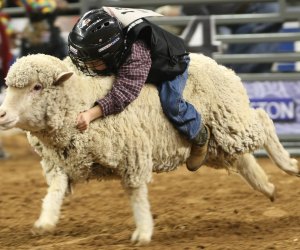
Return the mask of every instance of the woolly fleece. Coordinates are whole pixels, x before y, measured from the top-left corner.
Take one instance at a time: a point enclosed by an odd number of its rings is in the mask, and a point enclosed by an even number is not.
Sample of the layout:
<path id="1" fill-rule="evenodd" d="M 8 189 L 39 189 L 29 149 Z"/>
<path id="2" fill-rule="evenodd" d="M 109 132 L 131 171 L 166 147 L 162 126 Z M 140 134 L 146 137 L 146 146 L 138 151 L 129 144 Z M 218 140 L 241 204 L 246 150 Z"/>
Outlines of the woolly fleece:
<path id="1" fill-rule="evenodd" d="M 67 173 L 71 181 L 75 182 L 91 178 L 106 179 L 110 177 L 121 177 L 125 186 L 136 187 L 151 180 L 152 171 L 157 172 L 170 171 L 176 169 L 179 165 L 184 164 L 190 152 L 190 143 L 174 129 L 172 125 L 163 114 L 156 87 L 151 84 L 146 84 L 139 97 L 122 112 L 116 115 L 112 115 L 92 122 L 86 132 L 81 133 L 75 128 L 76 118 L 79 113 L 92 107 L 96 100 L 104 96 L 111 88 L 114 77 L 98 77 L 94 78 L 86 76 L 77 71 L 68 57 L 63 61 L 47 55 L 39 54 L 20 58 L 11 68 L 6 79 L 7 86 L 15 87 L 15 92 L 19 89 L 32 87 L 37 81 L 43 85 L 43 89 L 39 95 L 32 99 L 29 112 L 34 114 L 35 120 L 28 121 L 30 125 L 28 137 L 31 144 L 41 156 L 43 169 L 48 172 L 56 168 L 61 168 Z M 213 60 L 203 55 L 191 54 L 188 83 L 184 91 L 184 97 L 195 106 L 202 116 L 203 122 L 211 129 L 211 137 L 207 165 L 217 168 L 231 168 L 238 155 L 261 148 L 265 142 L 268 133 L 263 126 L 261 119 L 265 119 L 266 115 L 263 110 L 255 110 L 250 107 L 248 97 L 239 77 L 231 70 L 219 65 Z M 59 74 L 68 71 L 74 71 L 73 76 L 61 84 L 56 85 L 56 80 Z"/>

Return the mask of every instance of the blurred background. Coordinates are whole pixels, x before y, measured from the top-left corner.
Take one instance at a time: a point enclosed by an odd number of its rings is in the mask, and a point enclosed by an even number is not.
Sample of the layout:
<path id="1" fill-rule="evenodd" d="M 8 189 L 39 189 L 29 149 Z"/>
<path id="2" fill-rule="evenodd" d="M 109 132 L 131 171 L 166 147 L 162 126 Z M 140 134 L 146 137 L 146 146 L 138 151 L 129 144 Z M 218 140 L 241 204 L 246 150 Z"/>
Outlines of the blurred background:
<path id="1" fill-rule="evenodd" d="M 29 54 L 40 53 L 50 54 L 62 59 L 67 56 L 67 37 L 73 26 L 80 15 L 91 9 L 106 6 L 114 6 L 126 8 L 138 8 L 155 10 L 165 16 L 149 19 L 171 32 L 183 38 L 189 51 L 196 53 L 202 53 L 214 59 L 219 63 L 233 69 L 241 78 L 247 90 L 253 107 L 260 107 L 267 111 L 275 123 L 277 131 L 283 144 L 292 155 L 300 155 L 300 20 L 300 0 L 264 0 L 258 1 L 246 0 L 137 0 L 16 0 L 1 1 L 0 22 L 1 47 L 0 94 L 0 104 L 5 94 L 5 76 L 11 64 L 18 58 Z M 6 154 L 0 152 L 0 157 Z M 264 154 L 262 151 L 256 154 Z"/>

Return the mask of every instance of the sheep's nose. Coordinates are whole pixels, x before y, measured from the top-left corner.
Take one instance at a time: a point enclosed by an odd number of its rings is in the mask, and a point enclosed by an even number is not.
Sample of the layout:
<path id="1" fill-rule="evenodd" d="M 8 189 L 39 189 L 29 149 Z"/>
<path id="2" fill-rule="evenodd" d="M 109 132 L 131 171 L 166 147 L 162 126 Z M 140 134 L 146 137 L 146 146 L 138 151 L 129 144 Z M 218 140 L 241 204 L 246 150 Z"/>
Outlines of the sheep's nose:
<path id="1" fill-rule="evenodd" d="M 0 118 L 2 118 L 6 116 L 6 112 L 4 110 L 0 110 Z"/>

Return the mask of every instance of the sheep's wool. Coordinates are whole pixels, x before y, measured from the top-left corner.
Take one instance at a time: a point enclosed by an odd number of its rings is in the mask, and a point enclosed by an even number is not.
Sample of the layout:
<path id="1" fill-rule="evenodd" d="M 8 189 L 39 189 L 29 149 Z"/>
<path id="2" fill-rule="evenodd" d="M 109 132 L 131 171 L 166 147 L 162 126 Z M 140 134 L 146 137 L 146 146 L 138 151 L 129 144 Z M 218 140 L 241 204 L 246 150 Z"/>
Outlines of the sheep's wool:
<path id="1" fill-rule="evenodd" d="M 33 82 L 33 80 L 38 81 L 42 83 L 46 86 L 50 86 L 58 75 L 60 73 L 67 70 L 66 66 L 57 58 L 53 57 L 49 58 L 50 57 L 45 57 L 38 55 L 37 57 L 35 56 L 22 57 L 17 60 L 11 67 L 10 72 L 6 78 L 6 85 L 18 88 L 22 88 Z M 36 79 L 33 78 L 36 77 Z"/>
<path id="2" fill-rule="evenodd" d="M 29 140 L 43 158 L 43 166 L 45 171 L 55 168 L 63 168 L 72 181 L 91 178 L 95 176 L 100 179 L 110 176 L 121 176 L 124 185 L 136 187 L 142 183 L 151 181 L 152 172 L 172 171 L 185 162 L 190 152 L 190 143 L 174 129 L 172 125 L 163 114 L 156 87 L 151 84 L 146 84 L 139 97 L 122 112 L 118 114 L 99 119 L 91 123 L 87 131 L 80 133 L 75 127 L 76 118 L 79 113 L 92 107 L 96 100 L 106 95 L 112 87 L 114 77 L 99 77 L 95 78 L 84 76 L 74 68 L 69 58 L 62 61 L 49 56 L 39 54 L 21 58 L 12 66 L 6 79 L 9 86 L 21 88 L 31 84 L 37 80 L 42 83 L 45 88 L 51 87 L 51 91 L 46 92 L 43 97 L 47 104 L 47 109 L 32 109 L 37 117 L 47 117 L 48 128 L 34 133 L 29 133 Z M 267 132 L 260 121 L 265 117 L 264 111 L 250 108 L 248 97 L 239 77 L 231 70 L 219 65 L 213 60 L 202 55 L 191 54 L 191 59 L 188 82 L 184 92 L 185 99 L 192 103 L 201 114 L 203 122 L 211 129 L 211 139 L 209 145 L 208 165 L 215 167 L 231 167 L 238 155 L 248 152 L 252 152 L 263 145 Z M 64 71 L 74 71 L 74 75 L 59 86 L 54 86 L 56 78 Z"/>

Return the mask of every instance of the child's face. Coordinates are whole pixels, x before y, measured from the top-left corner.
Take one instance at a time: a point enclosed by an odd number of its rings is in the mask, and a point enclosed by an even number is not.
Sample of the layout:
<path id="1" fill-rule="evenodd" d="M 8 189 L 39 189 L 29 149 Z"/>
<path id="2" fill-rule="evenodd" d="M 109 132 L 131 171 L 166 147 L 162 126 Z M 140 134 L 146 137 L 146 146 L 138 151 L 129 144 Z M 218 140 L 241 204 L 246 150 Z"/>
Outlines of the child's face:
<path id="1" fill-rule="evenodd" d="M 99 60 L 93 60 L 85 62 L 85 65 L 91 70 L 96 70 L 101 71 L 106 69 L 107 67 L 105 63 L 103 61 Z"/>

